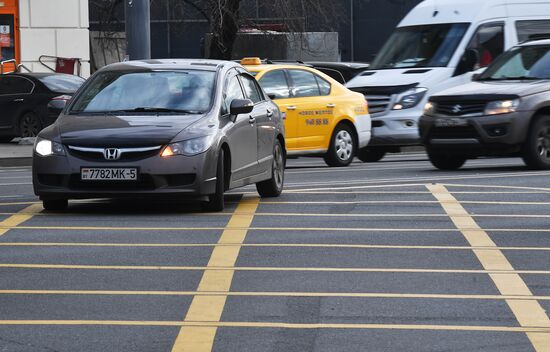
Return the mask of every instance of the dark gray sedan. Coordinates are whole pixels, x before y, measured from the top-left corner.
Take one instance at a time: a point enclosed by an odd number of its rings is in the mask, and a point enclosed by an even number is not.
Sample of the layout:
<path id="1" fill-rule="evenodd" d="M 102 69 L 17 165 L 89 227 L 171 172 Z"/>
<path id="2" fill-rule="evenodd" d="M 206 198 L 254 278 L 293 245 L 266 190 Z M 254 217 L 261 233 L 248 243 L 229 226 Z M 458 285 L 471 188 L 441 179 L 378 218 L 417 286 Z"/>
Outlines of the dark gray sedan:
<path id="1" fill-rule="evenodd" d="M 274 197 L 281 194 L 284 180 L 285 152 L 284 128 L 279 110 L 242 66 L 231 62 L 204 60 L 151 60 L 110 65 L 94 74 L 80 90 L 55 123 L 42 131 L 35 142 L 33 165 L 33 188 L 47 210 L 62 210 L 67 207 L 69 199 L 104 198 L 156 196 L 183 198 L 204 198 L 207 210 L 220 211 L 224 206 L 223 193 L 230 189 L 255 183 L 261 197 Z"/>

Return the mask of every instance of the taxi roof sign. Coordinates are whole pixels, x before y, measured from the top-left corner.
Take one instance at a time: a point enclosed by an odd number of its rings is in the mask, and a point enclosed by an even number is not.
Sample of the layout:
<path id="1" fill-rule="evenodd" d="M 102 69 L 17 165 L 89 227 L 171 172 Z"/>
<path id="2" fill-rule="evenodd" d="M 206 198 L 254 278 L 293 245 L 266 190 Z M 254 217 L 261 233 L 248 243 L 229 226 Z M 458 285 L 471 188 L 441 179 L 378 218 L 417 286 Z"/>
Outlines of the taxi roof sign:
<path id="1" fill-rule="evenodd" d="M 243 58 L 240 62 L 241 65 L 261 65 L 262 63 L 261 59 L 258 57 L 245 57 L 247 58 Z"/>

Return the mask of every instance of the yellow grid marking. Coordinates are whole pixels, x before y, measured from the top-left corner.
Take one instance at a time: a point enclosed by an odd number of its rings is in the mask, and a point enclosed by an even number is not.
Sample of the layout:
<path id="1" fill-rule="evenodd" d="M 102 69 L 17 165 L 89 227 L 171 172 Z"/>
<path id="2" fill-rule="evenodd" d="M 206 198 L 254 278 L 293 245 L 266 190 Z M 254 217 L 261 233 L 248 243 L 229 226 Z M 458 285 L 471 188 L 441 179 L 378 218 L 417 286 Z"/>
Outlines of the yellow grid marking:
<path id="1" fill-rule="evenodd" d="M 0 222 L 0 236 L 4 235 L 7 232 L 11 229 L 16 227 L 20 224 L 32 218 L 34 214 L 38 213 L 43 209 L 41 205 L 37 204 L 34 204 L 24 209 L 19 213 L 17 213 L 4 220 Z"/>
<path id="2" fill-rule="evenodd" d="M 476 222 L 446 188 L 441 185 L 427 185 L 427 187 L 438 200 L 458 229 L 461 229 L 467 241 L 473 246 L 490 246 L 497 247 L 488 234 L 478 226 Z M 522 327 L 539 327 L 550 328 L 550 320 L 541 305 L 536 300 L 505 300 Z M 502 295 L 518 295 L 529 296 L 533 294 L 523 280 L 517 273 L 493 273 L 489 275 Z M 490 271 L 495 270 L 509 271 L 514 270 L 511 264 L 500 250 L 475 249 L 474 252 L 484 268 Z M 542 332 L 528 332 L 527 335 L 536 351 L 550 351 L 550 331 Z"/>
<path id="3" fill-rule="evenodd" d="M 0 325 L 58 325 L 87 326 L 91 325 L 114 326 L 149 326 L 180 327 L 187 328 L 200 335 L 201 331 L 205 331 L 209 329 L 215 330 L 221 327 L 254 328 L 295 329 L 350 329 L 365 330 L 374 329 L 397 330 L 422 330 L 445 331 L 468 331 L 491 332 L 528 333 L 528 334 L 535 333 L 539 335 L 550 333 L 550 328 L 544 327 L 522 327 L 500 326 L 472 326 L 450 325 L 435 325 L 421 324 L 417 325 L 409 324 L 325 324 L 322 323 L 316 324 L 282 323 L 272 322 L 214 322 L 192 321 L 128 321 L 106 320 L 0 320 Z M 197 345 L 197 349 L 190 349 L 184 351 L 201 351 L 204 345 Z"/>
<path id="4" fill-rule="evenodd" d="M 206 270 L 203 275 L 197 291 L 204 292 L 218 291 L 229 292 L 234 272 L 231 268 L 235 265 L 240 251 L 241 245 L 244 241 L 247 233 L 247 228 L 251 225 L 254 215 L 259 203 L 259 199 L 242 199 L 228 223 L 218 242 L 225 246 L 216 246 L 211 255 L 207 268 L 212 270 Z M 172 348 L 172 352 L 186 351 L 199 352 L 212 350 L 217 329 L 216 325 L 202 326 L 197 326 L 193 324 L 183 325 Z M 227 296 L 206 295 L 194 296 L 186 316 L 184 322 L 220 322 Z M 216 270 L 217 267 L 226 267 L 226 270 Z"/>

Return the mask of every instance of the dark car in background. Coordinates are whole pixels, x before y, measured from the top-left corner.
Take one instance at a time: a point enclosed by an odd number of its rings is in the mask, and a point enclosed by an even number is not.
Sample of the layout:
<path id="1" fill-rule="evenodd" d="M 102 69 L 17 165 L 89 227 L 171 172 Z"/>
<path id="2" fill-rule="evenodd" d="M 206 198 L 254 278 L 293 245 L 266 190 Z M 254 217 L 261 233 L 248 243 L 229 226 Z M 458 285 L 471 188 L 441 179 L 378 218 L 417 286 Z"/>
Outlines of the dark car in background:
<path id="1" fill-rule="evenodd" d="M 512 48 L 501 56 L 480 75 L 474 77 L 474 82 L 447 90 L 431 97 L 420 120 L 420 133 L 432 164 L 439 169 L 447 170 L 458 169 L 469 159 L 481 156 L 521 156 L 529 167 L 535 169 L 550 169 L 550 40 L 540 40 L 527 42 Z"/>
<path id="2" fill-rule="evenodd" d="M 73 75 L 53 73 L 12 73 L 0 75 L 0 141 L 9 141 L 15 137 L 35 137 L 42 129 L 51 124 L 56 120 L 65 104 L 85 81 L 83 78 Z"/>
<path id="3" fill-rule="evenodd" d="M 369 63 L 353 62 L 317 62 L 309 61 L 305 64 L 307 64 L 316 69 L 324 73 L 344 85 L 353 78 L 363 72 L 369 69 Z"/>

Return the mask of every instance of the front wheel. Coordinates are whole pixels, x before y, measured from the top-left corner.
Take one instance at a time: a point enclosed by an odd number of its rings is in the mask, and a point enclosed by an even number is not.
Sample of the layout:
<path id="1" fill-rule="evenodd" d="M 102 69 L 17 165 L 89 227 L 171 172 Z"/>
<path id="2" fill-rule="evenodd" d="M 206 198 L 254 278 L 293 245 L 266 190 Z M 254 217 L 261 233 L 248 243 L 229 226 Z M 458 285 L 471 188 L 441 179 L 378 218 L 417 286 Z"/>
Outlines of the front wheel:
<path id="1" fill-rule="evenodd" d="M 257 183 L 256 186 L 258 192 L 260 196 L 264 198 L 271 197 L 278 197 L 282 193 L 284 184 L 285 157 L 280 141 L 277 141 L 274 147 L 271 179 Z"/>
<path id="2" fill-rule="evenodd" d="M 48 211 L 63 211 L 67 209 L 68 205 L 68 200 L 66 199 L 56 199 L 54 200 L 43 200 L 43 208 Z"/>
<path id="3" fill-rule="evenodd" d="M 20 137 L 24 138 L 29 137 L 36 137 L 41 130 L 42 129 L 42 125 L 37 115 L 31 112 L 28 112 L 23 115 L 20 120 L 19 125 Z"/>
<path id="4" fill-rule="evenodd" d="M 205 210 L 213 212 L 220 212 L 224 210 L 225 175 L 224 166 L 224 151 L 222 148 L 219 153 L 217 164 L 216 179 L 216 184 L 215 193 L 209 196 L 209 198 L 204 207 Z"/>
<path id="5" fill-rule="evenodd" d="M 441 170 L 457 170 L 464 165 L 468 158 L 458 155 L 446 154 L 441 154 L 433 153 L 428 150 L 429 159 L 433 166 Z"/>
<path id="6" fill-rule="evenodd" d="M 529 132 L 523 151 L 523 159 L 527 166 L 533 169 L 545 170 L 550 169 L 550 116 L 545 115 L 539 117 L 533 124 Z"/>
<path id="7" fill-rule="evenodd" d="M 344 167 L 351 164 L 355 155 L 357 147 L 357 143 L 352 130 L 350 127 L 344 124 L 340 124 L 335 128 L 328 151 L 324 159 L 327 165 L 331 167 Z"/>
<path id="8" fill-rule="evenodd" d="M 357 157 L 363 162 L 371 163 L 372 162 L 377 162 L 384 158 L 385 154 L 386 156 L 386 152 L 384 149 L 374 148 L 370 148 L 366 147 L 368 148 L 363 148 L 359 150 Z"/>

